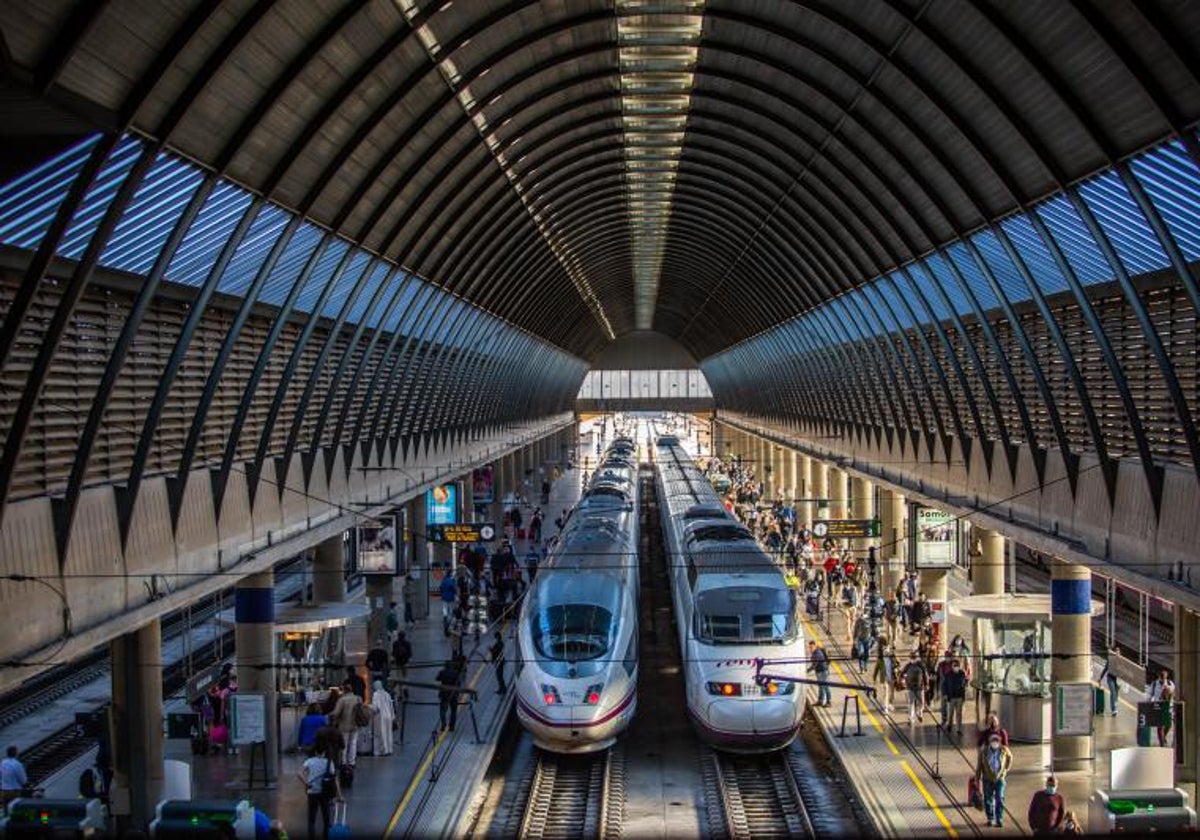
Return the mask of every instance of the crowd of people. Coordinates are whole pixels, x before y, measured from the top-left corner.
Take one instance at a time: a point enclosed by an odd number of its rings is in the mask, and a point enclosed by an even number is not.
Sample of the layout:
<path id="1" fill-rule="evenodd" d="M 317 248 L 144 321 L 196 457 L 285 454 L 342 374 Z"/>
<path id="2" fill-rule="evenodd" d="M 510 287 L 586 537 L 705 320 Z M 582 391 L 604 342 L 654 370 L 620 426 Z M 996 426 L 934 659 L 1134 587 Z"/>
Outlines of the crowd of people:
<path id="1" fill-rule="evenodd" d="M 926 593 L 920 591 L 916 571 L 907 571 L 894 588 L 881 593 L 873 557 L 865 560 L 833 539 L 817 540 L 806 523 L 799 521 L 795 507 L 782 501 L 763 502 L 764 487 L 752 468 L 737 460 L 711 458 L 706 469 L 715 486 L 726 489 L 724 506 L 750 528 L 765 550 L 786 568 L 792 583 L 803 595 L 805 613 L 814 620 L 837 612 L 843 617 L 846 641 L 861 678 L 874 684 L 885 712 L 894 712 L 898 697 L 906 698 L 909 725 L 921 724 L 928 713 L 947 736 L 964 746 L 963 710 L 972 678 L 973 655 L 964 637 L 957 633 L 944 646 L 933 623 L 933 610 Z M 1014 761 L 1008 734 L 995 713 L 990 711 L 976 735 L 974 769 L 970 779 L 969 799 L 984 811 L 988 826 L 1003 827 L 1006 811 L 1007 780 Z M 1026 817 L 1034 835 L 1082 834 L 1085 829 L 1074 811 L 1068 808 L 1053 774 L 1031 799 Z M 808 673 L 817 683 L 815 707 L 829 707 L 833 696 L 829 685 L 832 656 L 818 639 L 808 640 Z M 1163 703 L 1162 724 L 1157 728 L 1160 747 L 1171 743 L 1174 684 L 1165 670 L 1149 689 L 1149 700 Z M 1116 649 L 1108 651 L 1099 681 L 1107 687 L 1111 714 L 1116 716 L 1119 681 L 1109 666 Z"/>

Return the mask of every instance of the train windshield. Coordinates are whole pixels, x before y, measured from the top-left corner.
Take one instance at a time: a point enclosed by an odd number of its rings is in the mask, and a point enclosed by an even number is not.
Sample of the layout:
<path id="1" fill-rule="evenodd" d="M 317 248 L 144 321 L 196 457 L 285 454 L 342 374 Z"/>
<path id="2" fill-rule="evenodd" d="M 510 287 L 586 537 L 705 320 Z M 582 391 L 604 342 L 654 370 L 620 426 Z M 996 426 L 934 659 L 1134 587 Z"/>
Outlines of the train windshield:
<path id="1" fill-rule="evenodd" d="M 697 635 L 700 641 L 712 644 L 784 643 L 793 641 L 798 631 L 796 619 L 795 596 L 790 590 L 761 587 L 733 587 L 710 590 L 696 596 Z"/>
<path id="2" fill-rule="evenodd" d="M 596 604 L 557 604 L 540 610 L 535 614 L 532 638 L 535 647 L 540 656 L 550 659 L 570 662 L 597 659 L 608 652 L 613 622 L 612 612 Z"/>

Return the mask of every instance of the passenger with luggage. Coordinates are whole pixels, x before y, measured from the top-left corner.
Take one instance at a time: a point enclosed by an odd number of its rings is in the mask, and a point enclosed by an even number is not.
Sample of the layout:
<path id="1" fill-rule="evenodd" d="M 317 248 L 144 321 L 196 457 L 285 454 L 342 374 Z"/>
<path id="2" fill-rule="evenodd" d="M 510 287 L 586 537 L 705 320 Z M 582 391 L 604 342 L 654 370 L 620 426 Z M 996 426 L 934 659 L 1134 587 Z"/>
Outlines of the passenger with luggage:
<path id="1" fill-rule="evenodd" d="M 1003 827 L 1003 823 L 1007 776 L 1012 766 L 1013 756 L 1009 748 L 1002 743 L 999 734 L 993 733 L 979 750 L 976 763 L 975 776 L 982 784 L 984 808 L 988 826 Z"/>
<path id="2" fill-rule="evenodd" d="M 848 644 L 853 645 L 855 640 L 855 622 L 858 614 L 859 596 L 857 588 L 848 580 L 844 580 L 841 590 L 841 611 L 845 619 Z"/>
<path id="3" fill-rule="evenodd" d="M 853 631 L 855 655 L 858 661 L 860 674 L 865 673 L 869 661 L 873 638 L 868 618 L 860 615 L 855 621 Z"/>
<path id="4" fill-rule="evenodd" d="M 407 681 L 408 673 L 408 665 L 411 660 L 413 653 L 412 645 L 404 631 L 399 631 L 392 647 L 392 656 L 400 675 L 400 680 Z M 404 688 L 401 696 L 407 696 L 407 688 Z"/>

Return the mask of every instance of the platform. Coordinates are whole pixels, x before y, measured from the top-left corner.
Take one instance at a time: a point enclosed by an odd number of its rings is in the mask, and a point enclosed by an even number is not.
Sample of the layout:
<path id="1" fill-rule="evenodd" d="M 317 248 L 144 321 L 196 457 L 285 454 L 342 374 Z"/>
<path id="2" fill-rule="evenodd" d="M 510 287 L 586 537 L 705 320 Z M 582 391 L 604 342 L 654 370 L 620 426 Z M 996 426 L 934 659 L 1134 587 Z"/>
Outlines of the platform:
<path id="1" fill-rule="evenodd" d="M 405 713 L 403 737 L 395 732 L 392 756 L 359 755 L 354 786 L 346 791 L 348 825 L 355 836 L 418 837 L 457 836 L 459 823 L 467 816 L 513 703 L 512 679 L 516 654 L 514 615 L 505 623 L 504 632 L 507 647 L 509 692 L 498 695 L 494 668 L 485 658 L 491 635 L 464 646 L 470 662 L 465 687 L 478 692 L 474 707 L 463 704 L 455 731 L 438 732 L 438 703 L 434 689 L 412 689 Z M 193 766 L 193 798 L 248 798 L 256 807 L 282 822 L 293 838 L 306 836 L 306 794 L 298 775 L 304 756 L 287 744 L 281 757 L 278 787 L 246 789 L 246 756 L 193 756 L 186 742 L 169 742 L 168 756 Z M 408 679 L 414 682 L 431 682 L 451 651 L 450 639 L 443 634 L 439 601 L 433 600 L 429 618 L 417 622 L 407 635 L 415 648 Z M 567 471 L 553 486 L 546 512 L 574 506 L 580 494 L 580 470 Z M 366 650 L 366 629 L 362 622 L 350 625 L 347 632 L 348 661 L 362 663 Z M 526 540 L 513 544 L 520 558 L 528 548 Z M 547 538 L 556 532 L 552 521 L 548 521 L 544 534 Z M 397 697 L 397 721 L 402 711 Z"/>
<path id="2" fill-rule="evenodd" d="M 964 836 L 983 832 L 1014 835 L 1029 834 L 1026 813 L 1032 794 L 1043 787 L 1050 763 L 1050 744 L 1010 744 L 1015 759 L 1008 781 L 1003 831 L 988 829 L 983 811 L 970 807 L 967 801 L 968 781 L 975 768 L 978 725 L 972 688 L 963 709 L 964 735 L 960 738 L 947 736 L 934 724 L 934 715 L 926 714 L 923 724 L 909 725 L 906 695 L 897 691 L 894 712 L 886 713 L 881 702 L 864 693 L 834 688 L 832 707 L 812 709 L 837 757 L 881 836 Z M 1095 761 L 1085 768 L 1055 770 L 1066 806 L 1086 822 L 1089 797 L 1096 788 L 1108 788 L 1110 750 L 1135 745 L 1136 703 L 1144 694 L 1124 685 L 1116 717 L 1095 717 Z M 874 665 L 873 658 L 865 675 L 859 675 L 857 662 L 848 659 L 843 616 L 835 610 L 831 619 L 833 636 L 819 622 L 805 621 L 806 633 L 823 640 L 833 659 L 832 680 L 852 683 L 868 679 Z M 845 736 L 841 735 L 843 706 L 848 696 L 857 693 L 862 706 L 862 735 L 857 735 L 853 699 L 847 707 Z M 970 584 L 952 574 L 950 581 L 951 597 L 967 595 Z M 967 620 L 951 615 L 949 633 L 968 632 Z M 810 690 L 810 700 L 815 700 L 815 687 Z"/>

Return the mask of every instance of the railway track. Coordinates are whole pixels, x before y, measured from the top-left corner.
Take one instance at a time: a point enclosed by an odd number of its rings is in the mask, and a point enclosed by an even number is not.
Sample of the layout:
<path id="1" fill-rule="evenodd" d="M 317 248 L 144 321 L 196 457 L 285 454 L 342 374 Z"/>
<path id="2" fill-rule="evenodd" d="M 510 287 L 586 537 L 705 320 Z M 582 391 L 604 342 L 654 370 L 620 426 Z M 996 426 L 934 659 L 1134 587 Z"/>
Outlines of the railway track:
<path id="1" fill-rule="evenodd" d="M 79 663 L 54 669 L 52 677 L 39 680 L 32 693 L 25 689 L 13 693 L 9 702 L 0 701 L 0 728 L 16 724 L 53 702 L 99 679 L 108 678 L 111 662 L 103 647 Z M 81 731 L 74 723 L 59 729 L 24 751 L 21 756 L 32 783 L 40 784 L 62 768 L 95 747 L 99 739 Z M 163 697 L 168 698 L 185 687 L 190 676 L 188 666 L 203 668 L 215 663 L 233 650 L 233 628 L 216 635 L 206 643 L 163 667 Z M 224 604 L 222 598 L 211 596 L 193 606 L 190 616 L 182 609 L 163 618 L 163 641 L 171 640 L 190 630 L 192 626 L 213 620 Z M 284 574 L 296 567 L 294 563 L 283 567 Z M 105 705 L 86 710 L 90 712 L 102 711 Z"/>
<path id="2" fill-rule="evenodd" d="M 526 806 L 521 822 L 518 836 L 531 839 L 562 840 L 578 838 L 608 840 L 620 837 L 624 810 L 624 763 L 622 747 L 618 745 L 601 753 L 575 756 L 540 752 L 535 763 Z"/>
<path id="3" fill-rule="evenodd" d="M 703 762 L 705 795 L 710 836 L 740 840 L 744 838 L 775 837 L 816 837 L 815 831 L 798 784 L 795 770 L 789 758 L 789 750 L 763 755 L 735 755 L 705 749 Z"/>

